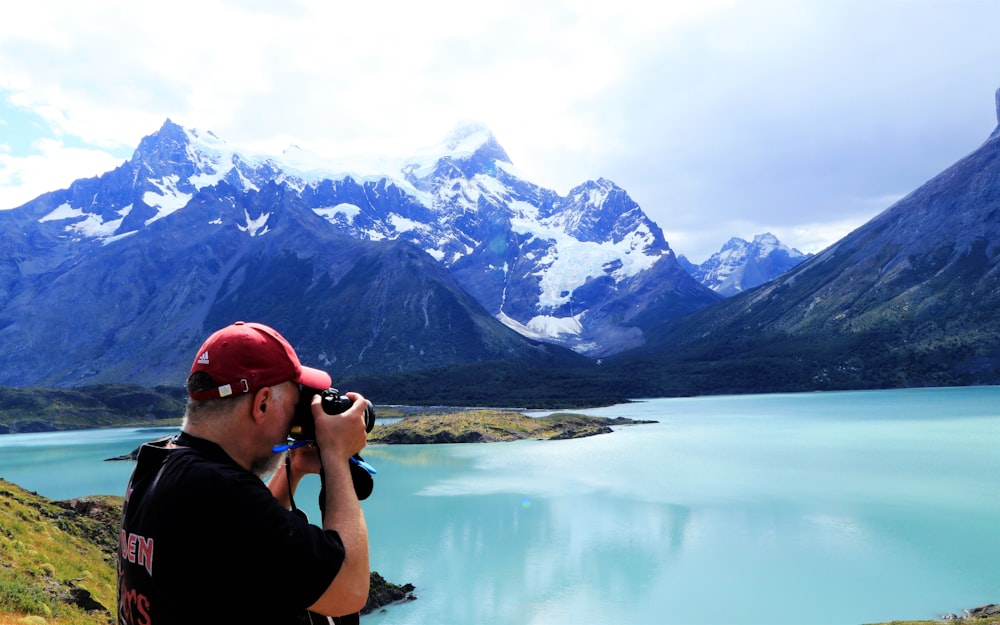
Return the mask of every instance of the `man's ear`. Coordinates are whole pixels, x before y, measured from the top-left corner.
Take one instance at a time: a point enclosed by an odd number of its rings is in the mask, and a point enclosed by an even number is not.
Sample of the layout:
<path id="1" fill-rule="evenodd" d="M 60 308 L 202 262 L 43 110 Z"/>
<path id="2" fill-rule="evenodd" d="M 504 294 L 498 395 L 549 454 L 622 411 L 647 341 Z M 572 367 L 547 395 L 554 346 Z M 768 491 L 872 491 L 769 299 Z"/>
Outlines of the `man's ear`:
<path id="1" fill-rule="evenodd" d="M 253 419 L 256 423 L 260 423 L 266 416 L 267 408 L 272 399 L 271 389 L 267 386 L 258 390 L 254 395 L 251 406 L 251 414 Z"/>

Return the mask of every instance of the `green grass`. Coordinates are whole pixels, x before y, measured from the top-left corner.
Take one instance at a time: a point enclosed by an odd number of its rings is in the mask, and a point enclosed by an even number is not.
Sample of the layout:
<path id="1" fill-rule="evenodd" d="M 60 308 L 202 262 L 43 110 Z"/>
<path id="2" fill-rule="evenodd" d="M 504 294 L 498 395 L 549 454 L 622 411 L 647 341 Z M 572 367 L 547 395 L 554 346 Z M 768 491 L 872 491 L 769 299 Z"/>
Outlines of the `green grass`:
<path id="1" fill-rule="evenodd" d="M 0 479 L 0 614 L 4 615 L 0 623 L 16 623 L 51 622 L 70 625 L 104 625 L 112 622 L 116 604 L 116 579 L 114 562 L 113 529 L 105 522 L 85 516 L 10 483 Z M 107 610 L 86 611 L 73 601 L 73 597 L 85 592 Z M 107 506 L 117 511 L 121 507 L 120 498 L 103 498 Z"/>

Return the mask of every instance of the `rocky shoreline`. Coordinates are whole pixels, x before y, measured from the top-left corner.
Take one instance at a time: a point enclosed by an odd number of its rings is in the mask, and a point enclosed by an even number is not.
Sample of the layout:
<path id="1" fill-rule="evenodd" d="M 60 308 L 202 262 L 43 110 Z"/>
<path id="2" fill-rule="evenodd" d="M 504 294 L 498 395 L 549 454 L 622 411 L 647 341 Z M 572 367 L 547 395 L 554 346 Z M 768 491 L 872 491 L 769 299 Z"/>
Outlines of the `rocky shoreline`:
<path id="1" fill-rule="evenodd" d="M 998 616 L 997 620 L 990 621 L 991 624 L 995 623 L 1000 624 L 1000 605 L 996 604 L 988 604 L 978 607 L 964 610 L 964 615 L 960 616 L 952 613 L 942 615 L 942 620 L 946 621 L 961 622 L 967 619 L 985 619 Z"/>
<path id="2" fill-rule="evenodd" d="M 943 614 L 936 620 L 902 621 L 895 620 L 890 622 L 870 624 L 871 625 L 941 625 L 945 623 L 961 625 L 1000 625 L 1000 604 L 987 604 L 975 608 L 965 609 L 962 615 L 951 613 Z"/>

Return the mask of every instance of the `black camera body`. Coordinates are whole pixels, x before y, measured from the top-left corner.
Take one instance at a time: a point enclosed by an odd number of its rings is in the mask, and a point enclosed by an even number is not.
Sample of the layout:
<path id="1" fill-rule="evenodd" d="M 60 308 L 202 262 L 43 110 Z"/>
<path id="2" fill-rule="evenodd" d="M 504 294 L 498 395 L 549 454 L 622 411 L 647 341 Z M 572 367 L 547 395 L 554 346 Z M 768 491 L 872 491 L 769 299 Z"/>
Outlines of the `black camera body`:
<path id="1" fill-rule="evenodd" d="M 331 415 L 341 414 L 349 409 L 354 402 L 332 387 L 325 390 L 314 389 L 300 385 L 300 396 L 295 408 L 288 438 L 290 444 L 275 446 L 274 452 L 284 451 L 307 444 L 315 444 L 316 440 L 315 422 L 311 407 L 313 399 L 317 394 L 321 394 L 321 405 L 325 413 Z M 359 454 L 355 454 L 348 463 L 355 492 L 359 500 L 364 500 L 372 494 L 374 468 L 367 464 Z M 375 425 L 376 415 L 371 402 L 367 400 L 364 415 L 366 432 L 370 433 Z M 325 497 L 325 474 L 320 472 L 321 485 L 319 500 L 320 510 L 324 511 Z M 286 459 L 286 471 L 291 471 L 290 460 Z M 290 505 L 295 509 L 294 498 Z"/>
<path id="2" fill-rule="evenodd" d="M 311 407 L 313 396 L 321 394 L 321 406 L 326 414 L 334 415 L 343 413 L 353 405 L 353 401 L 339 392 L 336 388 L 331 387 L 325 390 L 321 390 L 300 386 L 300 396 L 295 408 L 289 437 L 295 440 L 304 440 L 315 441 L 316 437 L 314 419 Z M 367 402 L 364 415 L 366 432 L 370 433 L 375 425 L 376 417 L 374 409 L 371 402 Z"/>

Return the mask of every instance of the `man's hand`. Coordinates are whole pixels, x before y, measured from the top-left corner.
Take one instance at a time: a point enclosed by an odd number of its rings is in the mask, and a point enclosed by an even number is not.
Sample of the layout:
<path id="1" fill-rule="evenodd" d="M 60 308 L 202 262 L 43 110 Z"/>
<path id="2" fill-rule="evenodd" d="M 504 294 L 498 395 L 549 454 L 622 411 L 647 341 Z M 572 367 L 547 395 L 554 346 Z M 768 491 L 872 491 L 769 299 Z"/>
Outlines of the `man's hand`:
<path id="1" fill-rule="evenodd" d="M 288 476 L 286 462 L 281 462 L 268 482 L 268 488 L 284 507 L 289 508 L 298 484 L 303 476 L 309 474 L 319 474 L 322 469 L 319 451 L 313 444 L 289 450 L 285 453 L 289 454 L 291 469 L 291 475 Z"/>
<path id="2" fill-rule="evenodd" d="M 334 415 L 327 414 L 322 408 L 320 395 L 313 396 L 311 407 L 315 423 L 317 444 L 325 457 L 332 456 L 346 460 L 365 447 L 367 436 L 364 417 L 368 402 L 360 393 L 349 392 L 344 395 L 353 401 L 352 406 L 342 413 Z"/>
<path id="3" fill-rule="evenodd" d="M 291 467 L 293 473 L 299 476 L 309 474 L 319 474 L 322 468 L 319 452 L 315 445 L 311 444 L 289 450 Z"/>

